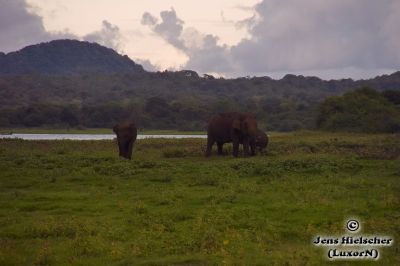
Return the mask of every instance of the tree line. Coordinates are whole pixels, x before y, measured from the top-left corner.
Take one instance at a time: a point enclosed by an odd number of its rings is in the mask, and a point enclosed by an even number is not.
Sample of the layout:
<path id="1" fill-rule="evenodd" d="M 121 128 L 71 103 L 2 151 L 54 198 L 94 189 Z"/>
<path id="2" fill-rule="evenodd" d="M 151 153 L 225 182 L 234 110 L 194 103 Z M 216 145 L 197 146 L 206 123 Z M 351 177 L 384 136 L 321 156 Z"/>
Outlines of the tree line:
<path id="1" fill-rule="evenodd" d="M 133 118 L 141 128 L 153 129 L 204 130 L 209 118 L 216 113 L 234 111 L 253 113 L 257 118 L 262 129 L 273 131 L 289 131 L 302 129 L 355 130 L 350 126 L 338 126 L 339 121 L 345 120 L 344 124 L 354 124 L 348 116 L 336 112 L 337 108 L 345 108 L 337 102 L 347 102 L 347 98 L 340 98 L 358 87 L 370 87 L 376 90 L 374 96 L 381 101 L 373 100 L 369 109 L 377 108 L 387 99 L 391 105 L 384 103 L 391 111 L 384 112 L 392 117 L 397 117 L 398 104 L 391 102 L 400 89 L 400 72 L 378 77 L 370 80 L 353 81 L 349 79 L 324 81 L 316 77 L 288 75 L 278 81 L 267 77 L 244 77 L 233 79 L 216 78 L 210 75 L 200 77 L 196 72 L 186 70 L 175 72 L 155 72 L 102 74 L 98 73 L 85 73 L 70 75 L 48 75 L 38 74 L 16 75 L 0 75 L 0 127 L 110 127 L 118 121 Z M 361 106 L 366 96 L 358 97 L 352 96 L 353 101 L 359 101 Z M 397 126 L 376 131 L 389 131 Z M 332 111 L 336 113 L 335 118 L 331 116 Z M 362 130 L 373 131 L 364 127 Z"/>
<path id="2" fill-rule="evenodd" d="M 65 105 L 55 104 L 36 104 L 15 108 L 5 108 L 1 109 L 0 127 L 6 128 L 19 127 L 51 127 L 68 128 L 72 127 L 81 128 L 96 128 L 111 127 L 121 120 L 131 120 L 136 121 L 140 128 L 153 129 L 200 130 L 205 130 L 208 119 L 214 114 L 224 112 L 237 111 L 254 113 L 259 119 L 260 127 L 266 130 L 288 131 L 305 128 L 312 129 L 314 121 L 311 116 L 312 110 L 299 106 L 290 107 L 291 103 L 286 103 L 284 107 L 280 102 L 275 101 L 273 105 L 262 105 L 256 110 L 229 100 L 217 100 L 209 104 L 194 102 L 169 101 L 160 97 L 152 97 L 142 102 L 130 102 L 122 104 L 114 102 L 105 104 L 93 105 L 79 105 L 69 104 Z"/>
<path id="3" fill-rule="evenodd" d="M 379 132 L 400 132 L 400 90 L 388 90 L 381 93 L 369 88 L 364 87 L 340 96 L 327 97 L 319 106 L 316 123 L 317 127 L 324 130 L 335 131 L 366 132 L 374 133 Z"/>
<path id="4" fill-rule="evenodd" d="M 246 104 L 228 99 L 218 99 L 209 103 L 198 101 L 186 101 L 168 100 L 162 97 L 151 97 L 143 101 L 132 101 L 123 103 L 115 102 L 95 105 L 59 104 L 35 104 L 14 109 L 10 108 L 2 109 L 2 115 L 0 121 L 0 127 L 40 127 L 44 126 L 59 127 L 111 127 L 121 120 L 134 120 L 140 128 L 153 129 L 204 130 L 208 120 L 213 114 L 232 111 L 249 112 L 254 113 L 260 124 L 261 129 L 273 131 L 289 131 L 301 129 L 313 130 L 318 129 L 333 131 L 373 132 L 400 132 L 400 90 L 389 90 L 381 92 L 368 88 L 362 88 L 351 92 L 346 93 L 341 96 L 334 96 L 328 97 L 314 106 L 305 105 L 276 98 L 265 99 L 257 104 L 250 102 Z"/>

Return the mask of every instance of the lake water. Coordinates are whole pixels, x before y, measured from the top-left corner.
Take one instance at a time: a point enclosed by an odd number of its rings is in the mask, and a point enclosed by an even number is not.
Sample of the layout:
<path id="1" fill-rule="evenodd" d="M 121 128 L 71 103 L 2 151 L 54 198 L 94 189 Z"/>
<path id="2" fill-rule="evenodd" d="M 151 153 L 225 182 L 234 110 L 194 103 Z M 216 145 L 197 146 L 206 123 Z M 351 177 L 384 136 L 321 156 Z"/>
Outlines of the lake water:
<path id="1" fill-rule="evenodd" d="M 117 137 L 113 134 L 7 134 L 1 135 L 0 133 L 0 138 L 17 138 L 27 140 L 64 140 L 62 139 L 71 140 L 111 140 Z M 207 135 L 138 135 L 136 139 L 157 138 L 207 138 Z"/>

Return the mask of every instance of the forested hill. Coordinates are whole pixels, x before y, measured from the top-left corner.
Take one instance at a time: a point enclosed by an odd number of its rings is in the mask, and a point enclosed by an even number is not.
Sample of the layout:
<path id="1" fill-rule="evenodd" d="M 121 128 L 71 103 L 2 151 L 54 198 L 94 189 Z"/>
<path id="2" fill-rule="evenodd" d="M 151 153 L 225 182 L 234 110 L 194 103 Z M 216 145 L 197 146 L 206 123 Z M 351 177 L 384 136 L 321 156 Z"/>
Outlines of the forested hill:
<path id="1" fill-rule="evenodd" d="M 129 57 L 120 55 L 113 50 L 94 43 L 72 40 L 57 40 L 49 42 L 33 45 L 24 48 L 18 51 L 5 54 L 0 52 L 0 74 L 25 74 L 29 73 L 52 74 L 71 74 L 88 72 L 93 73 L 140 72 L 144 71 L 141 65 L 135 64 Z"/>
<path id="2" fill-rule="evenodd" d="M 378 91 L 391 90 L 400 91 L 400 72 L 381 76 L 372 79 L 355 81 L 348 79 L 326 81 L 315 77 L 288 75 L 281 79 L 275 80 L 268 77 L 245 77 L 233 79 L 215 78 L 209 75 L 199 76 L 196 72 L 188 70 L 173 72 L 148 72 L 128 58 L 100 45 L 83 42 L 62 40 L 25 48 L 13 55 L 14 61 L 7 64 L 37 66 L 27 74 L 19 74 L 24 72 L 17 67 L 12 71 L 0 71 L 0 101 L 0 127 L 57 125 L 58 126 L 109 127 L 120 120 L 132 118 L 143 128 L 195 130 L 203 129 L 210 116 L 218 112 L 231 111 L 248 111 L 256 114 L 262 128 L 269 130 L 293 130 L 302 128 L 311 129 L 315 127 L 318 107 L 325 98 L 343 94 L 361 87 L 369 87 Z M 57 44 L 72 46 L 61 49 L 53 48 Z M 0 56 L 0 61 L 11 54 Z M 68 55 L 75 54 L 75 60 Z M 6 68 L 1 62 L 0 69 Z"/>

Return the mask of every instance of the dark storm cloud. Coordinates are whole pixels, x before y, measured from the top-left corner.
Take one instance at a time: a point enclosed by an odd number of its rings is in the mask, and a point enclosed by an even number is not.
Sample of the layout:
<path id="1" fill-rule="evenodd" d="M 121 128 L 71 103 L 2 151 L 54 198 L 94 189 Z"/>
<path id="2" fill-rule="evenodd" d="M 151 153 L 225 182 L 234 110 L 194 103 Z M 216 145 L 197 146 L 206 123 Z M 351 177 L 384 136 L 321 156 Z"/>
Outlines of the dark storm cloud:
<path id="1" fill-rule="evenodd" d="M 33 13 L 29 12 L 30 6 L 23 0 L 0 0 L 0 51 L 5 52 L 16 51 L 26 46 L 56 39 L 82 39 L 79 37 L 67 32 L 47 32 L 43 25 L 43 22 L 41 17 Z M 114 26 L 107 21 L 103 21 L 101 29 L 83 37 L 85 40 L 98 43 L 118 50 L 121 48 L 121 40 L 122 38 L 118 27 Z"/>
<path id="2" fill-rule="evenodd" d="M 322 73 L 326 77 L 343 74 L 343 69 L 349 70 L 349 76 L 354 75 L 360 77 L 374 73 L 380 73 L 384 69 L 399 69 L 400 63 L 400 1 L 394 0 L 327 0 L 323 1 L 313 0 L 265 0 L 254 6 L 254 14 L 248 19 L 238 22 L 238 27 L 246 27 L 250 34 L 250 38 L 244 39 L 236 45 L 231 47 L 219 45 L 215 36 L 202 34 L 192 29 L 193 34 L 187 34 L 187 29 L 183 28 L 183 22 L 177 18 L 175 11 L 166 11 L 171 17 L 167 24 L 162 16 L 162 23 L 157 24 L 157 19 L 147 13 L 152 19 L 152 29 L 172 45 L 186 54 L 189 59 L 185 68 L 191 68 L 198 71 L 223 73 L 229 76 L 269 73 Z M 192 43 L 189 38 L 196 38 L 195 45 L 187 45 Z M 155 28 L 162 28 L 161 32 Z"/>

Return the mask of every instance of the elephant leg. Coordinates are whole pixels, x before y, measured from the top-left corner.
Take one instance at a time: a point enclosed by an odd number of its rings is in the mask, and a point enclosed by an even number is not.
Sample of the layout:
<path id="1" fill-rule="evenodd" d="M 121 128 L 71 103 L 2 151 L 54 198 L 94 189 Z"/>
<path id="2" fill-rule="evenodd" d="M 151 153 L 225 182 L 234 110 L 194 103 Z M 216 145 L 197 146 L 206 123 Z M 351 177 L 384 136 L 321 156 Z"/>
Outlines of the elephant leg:
<path id="1" fill-rule="evenodd" d="M 119 152 L 119 156 L 122 157 L 124 156 L 123 152 L 123 148 L 121 144 L 119 144 L 118 147 Z"/>
<path id="2" fill-rule="evenodd" d="M 124 143 L 123 147 L 122 156 L 127 159 L 130 159 L 129 149 L 130 143 L 130 141 L 128 141 Z"/>
<path id="3" fill-rule="evenodd" d="M 127 154 L 127 158 L 130 159 L 132 158 L 132 152 L 133 148 L 134 140 L 130 140 L 128 145 Z"/>
<path id="4" fill-rule="evenodd" d="M 251 154 L 252 156 L 256 155 L 256 149 L 255 144 L 251 144 L 250 146 L 251 150 Z"/>
<path id="5" fill-rule="evenodd" d="M 244 154 L 246 157 L 249 156 L 250 152 L 249 151 L 249 141 L 247 140 L 243 140 L 243 148 Z"/>
<path id="6" fill-rule="evenodd" d="M 208 136 L 207 143 L 207 147 L 206 151 L 205 156 L 208 157 L 211 155 L 212 147 L 214 143 L 215 142 L 213 138 L 209 137 Z"/>
<path id="7" fill-rule="evenodd" d="M 218 151 L 218 155 L 223 155 L 223 142 L 217 142 Z"/>
<path id="8" fill-rule="evenodd" d="M 234 140 L 233 143 L 233 155 L 234 157 L 238 157 L 239 149 L 239 142 L 238 140 Z"/>
<path id="9" fill-rule="evenodd" d="M 126 144 L 121 141 L 123 140 L 118 140 L 119 156 L 122 157 L 126 158 Z"/>

